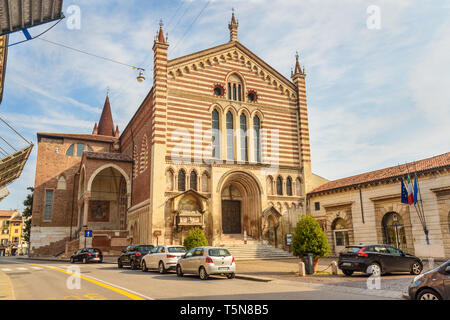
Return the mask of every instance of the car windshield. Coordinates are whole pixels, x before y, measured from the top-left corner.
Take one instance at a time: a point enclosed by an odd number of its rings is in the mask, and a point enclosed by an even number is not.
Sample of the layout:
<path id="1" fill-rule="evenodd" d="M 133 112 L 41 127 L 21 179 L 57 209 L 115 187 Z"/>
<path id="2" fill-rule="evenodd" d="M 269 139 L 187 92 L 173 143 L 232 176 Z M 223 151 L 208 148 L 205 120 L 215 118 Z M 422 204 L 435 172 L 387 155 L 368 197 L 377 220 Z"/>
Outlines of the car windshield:
<path id="1" fill-rule="evenodd" d="M 87 249 L 88 252 L 93 253 L 97 253 L 95 252 L 99 253 L 102 252 L 98 249 Z"/>
<path id="2" fill-rule="evenodd" d="M 343 253 L 357 253 L 362 249 L 359 247 L 349 247 L 345 248 L 342 252 Z"/>
<path id="3" fill-rule="evenodd" d="M 168 250 L 170 253 L 185 253 L 186 251 L 187 250 L 183 247 L 169 247 Z"/>
<path id="4" fill-rule="evenodd" d="M 139 246 L 138 249 L 138 251 L 143 252 L 149 252 L 155 247 L 153 246 Z"/>
<path id="5" fill-rule="evenodd" d="M 218 257 L 224 257 L 231 256 L 230 252 L 226 249 L 210 249 L 209 252 L 209 256 Z"/>

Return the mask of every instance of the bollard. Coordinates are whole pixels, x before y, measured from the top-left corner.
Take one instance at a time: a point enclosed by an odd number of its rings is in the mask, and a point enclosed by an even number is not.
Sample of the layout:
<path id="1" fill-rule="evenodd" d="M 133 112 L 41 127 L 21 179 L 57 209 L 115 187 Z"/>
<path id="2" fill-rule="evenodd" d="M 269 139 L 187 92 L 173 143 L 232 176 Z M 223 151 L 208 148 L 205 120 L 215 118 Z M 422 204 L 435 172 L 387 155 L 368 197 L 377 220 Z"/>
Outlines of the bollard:
<path id="1" fill-rule="evenodd" d="M 333 275 L 337 275 L 338 273 L 338 265 L 336 261 L 332 261 L 331 266 L 332 273 Z"/>
<path id="2" fill-rule="evenodd" d="M 300 262 L 299 265 L 299 275 L 300 277 L 304 277 L 306 275 L 305 266 L 304 262 Z"/>

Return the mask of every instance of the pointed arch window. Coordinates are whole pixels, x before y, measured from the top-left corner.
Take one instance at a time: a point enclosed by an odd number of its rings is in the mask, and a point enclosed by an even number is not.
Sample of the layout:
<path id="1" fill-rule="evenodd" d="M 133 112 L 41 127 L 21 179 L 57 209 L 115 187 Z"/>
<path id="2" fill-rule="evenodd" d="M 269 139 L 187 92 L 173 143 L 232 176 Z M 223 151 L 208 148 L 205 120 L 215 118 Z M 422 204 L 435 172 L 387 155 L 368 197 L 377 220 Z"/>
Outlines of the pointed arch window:
<path id="1" fill-rule="evenodd" d="M 296 194 L 297 196 L 301 196 L 301 180 L 302 179 L 298 178 L 296 180 Z"/>
<path id="2" fill-rule="evenodd" d="M 241 142 L 240 140 L 241 146 L 240 145 L 241 152 L 241 160 L 247 162 L 248 162 L 248 139 L 247 122 L 247 118 L 246 116 L 243 112 L 240 117 L 240 134 Z"/>
<path id="3" fill-rule="evenodd" d="M 74 144 L 72 144 L 67 150 L 66 152 L 66 156 L 73 156 L 74 154 Z"/>
<path id="4" fill-rule="evenodd" d="M 204 172 L 202 176 L 202 192 L 206 193 L 209 192 L 209 177 L 207 173 L 208 172 Z"/>
<path id="5" fill-rule="evenodd" d="M 219 114 L 217 110 L 215 108 L 212 113 L 212 157 L 216 159 L 220 158 L 220 125 Z"/>
<path id="6" fill-rule="evenodd" d="M 283 195 L 283 194 L 282 178 L 278 177 L 276 181 L 277 196 L 278 195 Z"/>
<path id="7" fill-rule="evenodd" d="M 60 176 L 58 180 L 57 186 L 57 190 L 66 190 L 67 185 L 66 180 L 64 176 Z"/>
<path id="8" fill-rule="evenodd" d="M 292 180 L 289 176 L 286 181 L 286 193 L 288 196 L 292 196 L 293 195 L 292 190 Z"/>
<path id="9" fill-rule="evenodd" d="M 254 138 L 254 150 L 255 154 L 254 154 L 256 163 L 260 163 L 261 161 L 261 124 L 259 116 L 255 116 L 253 120 Z"/>
<path id="10" fill-rule="evenodd" d="M 179 172 L 178 177 L 178 190 L 181 191 L 186 191 L 186 174 L 184 170 L 182 168 Z"/>
<path id="11" fill-rule="evenodd" d="M 226 115 L 227 141 L 227 160 L 234 160 L 234 119 L 233 115 L 230 110 Z"/>
<path id="12" fill-rule="evenodd" d="M 194 171 L 192 171 L 190 175 L 190 189 L 197 191 L 198 191 L 198 185 L 197 181 L 198 177 L 196 172 Z"/>

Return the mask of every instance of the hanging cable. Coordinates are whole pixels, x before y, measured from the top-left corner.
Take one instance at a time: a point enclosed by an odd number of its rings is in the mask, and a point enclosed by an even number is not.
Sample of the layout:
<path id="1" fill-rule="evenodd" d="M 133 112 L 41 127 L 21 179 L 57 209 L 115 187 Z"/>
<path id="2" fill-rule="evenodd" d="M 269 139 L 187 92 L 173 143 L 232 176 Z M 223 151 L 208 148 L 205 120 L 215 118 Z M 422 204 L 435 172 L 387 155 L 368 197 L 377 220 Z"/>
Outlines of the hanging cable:
<path id="1" fill-rule="evenodd" d="M 57 22 L 49 28 L 43 32 L 36 36 L 31 38 L 32 39 L 27 39 L 13 44 L 3 47 L 1 47 L 2 49 L 11 47 L 22 43 L 36 39 L 43 35 L 51 30 L 57 25 L 64 19 L 64 17 L 60 19 Z"/>
<path id="2" fill-rule="evenodd" d="M 132 68 L 134 70 L 139 69 L 143 69 L 132 65 L 115 60 L 109 58 L 94 54 L 63 44 L 52 41 L 42 38 L 39 39 L 39 40 L 61 47 L 80 53 L 94 57 L 100 59 L 125 66 Z"/>
<path id="3" fill-rule="evenodd" d="M 7 122 L 2 118 L 0 116 L 0 121 L 1 121 L 5 124 L 20 137 L 29 144 L 33 144 L 33 143 L 29 141 L 25 138 L 18 132 Z"/>
<path id="4" fill-rule="evenodd" d="M 209 0 L 191 24 L 186 31 L 182 37 L 178 42 L 174 48 L 173 51 L 175 51 L 175 50 L 178 46 L 183 40 L 188 33 L 196 22 L 200 17 L 209 5 L 211 1 L 212 0 Z"/>

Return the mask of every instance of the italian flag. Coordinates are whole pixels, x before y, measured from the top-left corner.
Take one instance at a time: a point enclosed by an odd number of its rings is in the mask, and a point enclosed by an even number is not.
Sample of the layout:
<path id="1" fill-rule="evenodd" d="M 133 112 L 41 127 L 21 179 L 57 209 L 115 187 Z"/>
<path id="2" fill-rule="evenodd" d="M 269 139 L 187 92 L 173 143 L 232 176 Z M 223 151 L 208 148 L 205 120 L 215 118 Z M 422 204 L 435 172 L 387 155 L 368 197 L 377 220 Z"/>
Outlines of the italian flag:
<path id="1" fill-rule="evenodd" d="M 409 205 L 413 205 L 414 203 L 414 196 L 413 187 L 410 178 L 409 174 L 408 173 L 407 187 L 408 197 L 408 201 Z"/>

